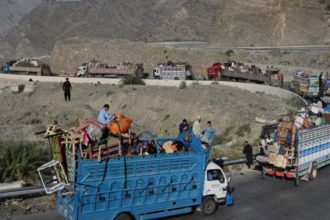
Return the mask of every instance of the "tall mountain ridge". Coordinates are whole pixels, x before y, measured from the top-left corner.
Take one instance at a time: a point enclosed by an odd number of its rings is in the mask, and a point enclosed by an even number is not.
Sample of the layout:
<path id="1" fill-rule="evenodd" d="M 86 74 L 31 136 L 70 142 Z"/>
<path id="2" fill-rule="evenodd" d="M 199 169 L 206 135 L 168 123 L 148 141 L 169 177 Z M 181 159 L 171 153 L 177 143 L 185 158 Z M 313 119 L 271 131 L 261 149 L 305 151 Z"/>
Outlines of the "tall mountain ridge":
<path id="1" fill-rule="evenodd" d="M 218 46 L 263 46 L 328 44 L 330 40 L 330 14 L 318 0 L 186 0 L 95 0 L 67 1 L 45 0 L 40 3 L 28 14 L 21 19 L 19 24 L 6 35 L 0 43 L 0 56 L 6 57 L 13 56 L 36 56 L 50 54 L 56 42 L 68 38 L 77 37 L 117 39 L 125 39 L 133 41 L 207 41 Z M 38 0 L 30 1 L 30 7 L 35 6 Z M 15 0 L 0 0 L 8 3 Z M 28 4 L 26 0 L 20 0 Z"/>

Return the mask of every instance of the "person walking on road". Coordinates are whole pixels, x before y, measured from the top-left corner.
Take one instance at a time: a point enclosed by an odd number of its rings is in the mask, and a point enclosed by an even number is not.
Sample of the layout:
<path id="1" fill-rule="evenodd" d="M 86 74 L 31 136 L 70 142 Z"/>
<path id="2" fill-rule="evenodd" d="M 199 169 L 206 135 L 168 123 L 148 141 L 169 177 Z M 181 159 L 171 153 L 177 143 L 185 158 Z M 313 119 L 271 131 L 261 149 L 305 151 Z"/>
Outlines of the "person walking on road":
<path id="1" fill-rule="evenodd" d="M 66 81 L 63 84 L 64 97 L 66 102 L 69 101 L 71 101 L 71 93 L 72 87 L 70 82 L 68 77 L 67 79 L 66 77 Z"/>
<path id="2" fill-rule="evenodd" d="M 245 157 L 247 161 L 246 163 L 249 169 L 250 169 L 250 168 L 253 163 L 253 153 L 252 146 L 247 142 L 249 141 L 245 141 L 244 144 L 243 154 L 245 154 Z"/>

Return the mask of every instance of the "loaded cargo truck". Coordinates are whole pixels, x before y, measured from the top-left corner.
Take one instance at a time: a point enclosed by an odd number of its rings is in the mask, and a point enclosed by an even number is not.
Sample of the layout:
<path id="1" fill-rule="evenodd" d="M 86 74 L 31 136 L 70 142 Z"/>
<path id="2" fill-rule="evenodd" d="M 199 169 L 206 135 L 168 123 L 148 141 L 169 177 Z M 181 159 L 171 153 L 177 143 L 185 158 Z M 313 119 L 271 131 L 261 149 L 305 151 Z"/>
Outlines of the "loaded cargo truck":
<path id="1" fill-rule="evenodd" d="M 290 90 L 296 93 L 305 98 L 314 99 L 312 98 L 317 98 L 319 94 L 319 77 L 317 76 L 310 75 L 307 73 L 303 71 L 297 71 L 293 73 L 293 78 L 290 85 Z"/>
<path id="2" fill-rule="evenodd" d="M 188 64 L 173 64 L 169 65 L 163 64 L 161 64 L 159 65 L 153 69 L 153 77 L 156 79 L 176 80 L 183 80 L 192 79 L 193 77 L 192 70 L 192 66 Z"/>
<path id="3" fill-rule="evenodd" d="M 250 69 L 246 69 L 246 66 L 242 65 L 238 66 L 233 62 L 227 62 L 223 64 L 221 63 L 214 63 L 211 67 L 207 68 L 208 80 L 217 80 L 245 82 L 251 82 L 281 87 L 283 86 L 283 77 L 282 73 L 278 70 L 279 71 L 267 71 L 266 74 L 263 74 L 260 69 L 253 65 L 252 65 Z"/>
<path id="4" fill-rule="evenodd" d="M 196 209 L 200 210 L 204 215 L 211 215 L 216 211 L 219 203 L 230 203 L 230 195 L 233 190 L 229 185 L 230 180 L 219 166 L 212 162 L 208 161 L 209 154 L 211 146 L 201 143 L 200 139 L 192 135 L 188 136 L 181 134 L 177 138 L 153 139 L 157 146 L 157 153 L 148 155 L 124 156 L 109 157 L 100 161 L 96 159 L 86 159 L 82 158 L 78 148 L 61 147 L 61 160 L 66 161 L 65 165 L 61 165 L 63 173 L 57 176 L 64 176 L 67 181 L 63 181 L 63 185 L 59 184 L 50 190 L 56 191 L 56 200 L 57 208 L 64 217 L 69 220 L 99 219 L 120 220 L 143 219 L 154 219 L 178 215 L 191 212 Z M 189 149 L 188 151 L 173 153 L 165 153 L 161 151 L 161 146 L 167 141 L 179 141 L 185 144 Z M 39 171 L 56 163 L 54 161 L 41 167 Z M 50 192 L 45 184 L 46 192 Z"/>
<path id="5" fill-rule="evenodd" d="M 51 70 L 49 65 L 43 64 L 39 66 L 35 67 L 19 66 L 12 66 L 7 63 L 2 66 L 2 71 L 5 73 L 17 74 L 34 75 L 44 76 L 48 76 L 55 75 L 51 73 Z"/>
<path id="6" fill-rule="evenodd" d="M 137 64 L 134 66 L 124 66 L 104 67 L 90 67 L 87 65 L 83 65 L 78 67 L 76 71 L 75 75 L 79 77 L 101 77 L 114 78 L 118 78 L 128 76 L 135 76 L 140 78 L 144 78 L 145 76 L 144 71 L 143 64 Z"/>
<path id="7" fill-rule="evenodd" d="M 277 153 L 277 152 L 271 153 L 266 157 L 257 158 L 257 160 L 260 164 L 262 168 L 262 177 L 264 178 L 268 175 L 281 177 L 294 180 L 296 186 L 298 186 L 301 179 L 304 180 L 314 180 L 317 176 L 318 169 L 330 164 L 330 124 L 320 126 L 296 131 L 295 135 L 293 131 L 294 139 L 290 138 L 294 143 L 283 155 Z"/>

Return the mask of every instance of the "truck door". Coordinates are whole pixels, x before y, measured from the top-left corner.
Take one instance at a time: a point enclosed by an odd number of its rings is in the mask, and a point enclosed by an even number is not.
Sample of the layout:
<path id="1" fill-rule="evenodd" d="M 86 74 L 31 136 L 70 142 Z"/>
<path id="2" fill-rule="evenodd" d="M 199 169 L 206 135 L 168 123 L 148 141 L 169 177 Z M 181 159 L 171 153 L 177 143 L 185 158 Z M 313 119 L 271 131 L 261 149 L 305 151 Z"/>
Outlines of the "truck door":
<path id="1" fill-rule="evenodd" d="M 226 177 L 223 172 L 220 168 L 218 169 L 207 169 L 206 171 L 205 180 L 204 191 L 203 195 L 205 196 L 210 195 L 215 195 L 217 199 L 221 199 L 226 197 L 227 191 L 227 181 Z"/>

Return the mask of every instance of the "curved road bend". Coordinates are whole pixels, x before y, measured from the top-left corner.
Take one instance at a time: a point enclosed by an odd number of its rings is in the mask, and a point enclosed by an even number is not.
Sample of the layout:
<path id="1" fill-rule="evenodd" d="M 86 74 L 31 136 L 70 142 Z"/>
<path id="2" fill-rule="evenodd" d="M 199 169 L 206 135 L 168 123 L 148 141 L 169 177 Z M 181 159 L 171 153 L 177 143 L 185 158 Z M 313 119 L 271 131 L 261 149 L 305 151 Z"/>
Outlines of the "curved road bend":
<path id="1" fill-rule="evenodd" d="M 271 177 L 267 177 L 264 181 L 260 177 L 260 173 L 255 171 L 248 172 L 244 175 L 235 175 L 232 179 L 232 183 L 235 187 L 234 198 L 235 196 L 235 205 L 231 207 L 220 206 L 216 213 L 212 216 L 208 217 L 204 217 L 197 213 L 190 214 L 166 219 L 181 220 L 251 220 L 259 219 L 276 220 L 324 220 L 329 219 L 330 213 L 330 166 L 323 169 L 319 170 L 318 176 L 315 180 L 308 182 L 302 181 L 299 187 L 294 187 L 294 182 Z M 63 220 L 57 211 L 45 213 L 28 216 L 16 217 L 12 220 Z"/>

